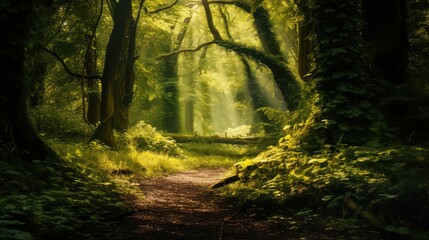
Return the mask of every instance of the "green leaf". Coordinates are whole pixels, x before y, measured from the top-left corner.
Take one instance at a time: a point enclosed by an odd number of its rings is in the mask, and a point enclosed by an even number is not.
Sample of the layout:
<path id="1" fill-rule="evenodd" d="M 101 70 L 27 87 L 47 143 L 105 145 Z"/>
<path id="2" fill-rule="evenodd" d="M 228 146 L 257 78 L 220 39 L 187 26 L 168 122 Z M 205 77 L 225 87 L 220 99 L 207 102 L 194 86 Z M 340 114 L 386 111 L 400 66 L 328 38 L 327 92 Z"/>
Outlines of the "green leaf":
<path id="1" fill-rule="evenodd" d="M 311 158 L 308 162 L 309 164 L 314 163 L 322 163 L 327 161 L 327 158 L 313 158 L 312 160 Z"/>
<path id="2" fill-rule="evenodd" d="M 333 195 L 328 195 L 324 196 L 321 200 L 324 201 L 328 201 L 332 199 L 333 197 Z"/>
<path id="3" fill-rule="evenodd" d="M 398 228 L 390 225 L 386 227 L 385 228 L 386 231 L 396 233 L 401 235 L 405 235 L 410 233 L 410 230 L 408 228 L 404 227 L 398 227 Z"/>

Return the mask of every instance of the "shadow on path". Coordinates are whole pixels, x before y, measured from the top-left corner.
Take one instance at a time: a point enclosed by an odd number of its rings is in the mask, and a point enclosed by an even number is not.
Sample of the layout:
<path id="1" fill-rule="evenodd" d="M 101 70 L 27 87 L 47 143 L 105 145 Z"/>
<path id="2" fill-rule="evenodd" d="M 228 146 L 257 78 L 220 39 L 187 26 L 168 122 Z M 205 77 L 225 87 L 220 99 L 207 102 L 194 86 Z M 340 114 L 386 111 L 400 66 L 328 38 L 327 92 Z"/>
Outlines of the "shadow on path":
<path id="1" fill-rule="evenodd" d="M 314 239 L 340 239 L 331 232 L 329 236 L 324 233 L 313 230 L 296 232 L 287 230 L 274 223 L 267 221 L 259 221 L 243 215 L 223 223 L 223 219 L 233 215 L 234 210 L 210 189 L 210 186 L 219 181 L 223 177 L 224 169 L 206 169 L 197 171 L 190 171 L 160 178 L 147 179 L 141 183 L 140 188 L 147 196 L 142 202 L 136 203 L 138 212 L 119 221 L 110 223 L 107 230 L 108 236 L 100 239 L 125 240 L 136 239 L 165 240 L 175 239 L 192 240 L 260 240 L 299 239 L 309 240 Z"/>

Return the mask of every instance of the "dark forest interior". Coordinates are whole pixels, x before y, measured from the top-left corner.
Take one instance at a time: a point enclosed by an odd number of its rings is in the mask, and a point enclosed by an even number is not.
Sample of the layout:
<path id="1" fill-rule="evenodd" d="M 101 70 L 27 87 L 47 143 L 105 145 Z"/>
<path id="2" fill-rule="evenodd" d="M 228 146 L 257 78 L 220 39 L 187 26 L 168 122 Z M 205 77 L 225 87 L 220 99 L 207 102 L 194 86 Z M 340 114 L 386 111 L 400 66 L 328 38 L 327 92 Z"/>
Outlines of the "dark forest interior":
<path id="1" fill-rule="evenodd" d="M 2 71 L 0 99 L 0 239 L 320 239 L 429 239 L 429 0 L 200 0 L 47 0 L 2 0 L 0 4 L 0 18 Z"/>

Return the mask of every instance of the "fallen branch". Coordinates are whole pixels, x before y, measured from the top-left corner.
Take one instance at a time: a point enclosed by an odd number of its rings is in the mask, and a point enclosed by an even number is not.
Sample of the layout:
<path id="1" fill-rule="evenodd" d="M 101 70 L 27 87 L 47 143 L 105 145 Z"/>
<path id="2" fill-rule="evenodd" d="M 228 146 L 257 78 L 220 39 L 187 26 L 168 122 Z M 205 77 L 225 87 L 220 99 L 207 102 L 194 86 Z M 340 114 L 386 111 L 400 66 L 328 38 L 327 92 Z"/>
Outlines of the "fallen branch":
<path id="1" fill-rule="evenodd" d="M 240 145 L 255 144 L 260 142 L 264 138 L 259 137 L 247 138 L 238 138 L 240 137 L 235 138 L 221 137 L 216 135 L 212 136 L 206 136 L 186 135 L 182 135 L 170 133 L 166 134 L 163 135 L 174 139 L 176 142 L 181 143 L 197 142 L 210 143 L 214 143 L 235 144 Z"/>
<path id="2" fill-rule="evenodd" d="M 235 175 L 225 178 L 211 187 L 211 189 L 216 189 L 227 185 L 231 183 L 236 182 L 240 180 L 240 177 L 238 175 Z"/>
<path id="3" fill-rule="evenodd" d="M 347 197 L 344 200 L 347 206 L 348 207 L 353 210 L 359 215 L 362 217 L 375 227 L 379 229 L 380 229 L 384 230 L 385 226 L 385 224 L 377 218 L 375 216 L 373 213 L 363 208 L 354 202 L 351 198 Z"/>

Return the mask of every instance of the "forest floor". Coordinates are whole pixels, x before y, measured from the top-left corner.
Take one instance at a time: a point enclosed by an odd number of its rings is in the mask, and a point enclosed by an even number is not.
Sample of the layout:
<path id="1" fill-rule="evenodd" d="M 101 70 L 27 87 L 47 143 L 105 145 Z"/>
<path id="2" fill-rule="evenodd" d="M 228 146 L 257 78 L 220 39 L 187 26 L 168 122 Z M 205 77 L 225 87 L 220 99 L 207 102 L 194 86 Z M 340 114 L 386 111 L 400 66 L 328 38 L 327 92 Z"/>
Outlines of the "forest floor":
<path id="1" fill-rule="evenodd" d="M 295 219 L 289 220 L 294 226 L 288 225 L 283 221 L 274 221 L 266 219 L 260 219 L 246 213 L 241 213 L 229 220 L 223 220 L 233 215 L 237 209 L 230 204 L 215 191 L 209 188 L 222 178 L 226 170 L 221 168 L 211 169 L 193 170 L 162 177 L 145 179 L 140 182 L 139 189 L 147 196 L 142 200 L 134 203 L 136 211 L 130 214 L 111 221 L 96 239 L 109 239 L 113 240 L 128 239 L 149 239 L 153 240 L 176 239 L 194 240 L 199 239 L 216 240 L 249 240 L 256 239 L 260 240 L 281 239 L 297 240 L 326 239 L 362 239 L 357 237 L 344 236 L 333 228 L 328 221 L 321 219 L 317 221 L 311 221 Z"/>

